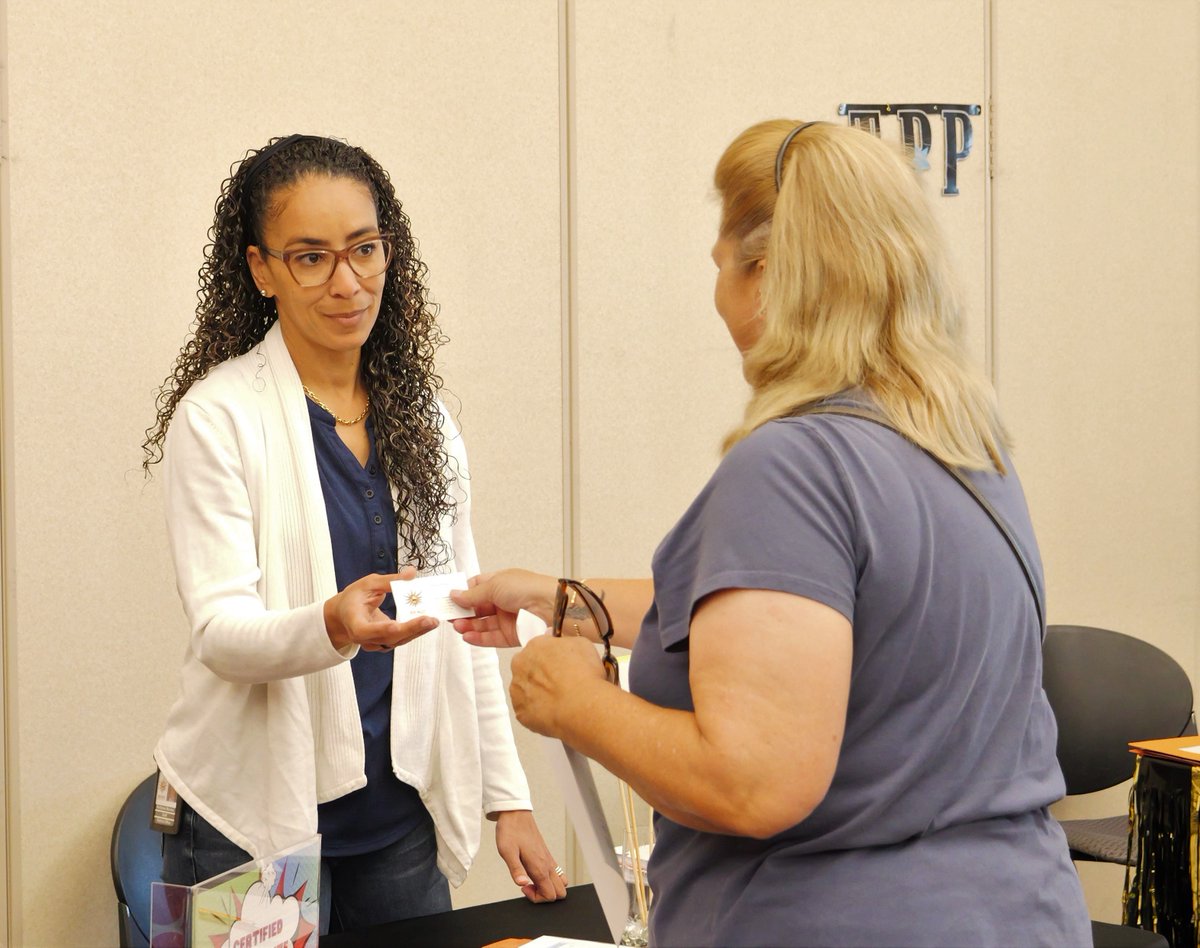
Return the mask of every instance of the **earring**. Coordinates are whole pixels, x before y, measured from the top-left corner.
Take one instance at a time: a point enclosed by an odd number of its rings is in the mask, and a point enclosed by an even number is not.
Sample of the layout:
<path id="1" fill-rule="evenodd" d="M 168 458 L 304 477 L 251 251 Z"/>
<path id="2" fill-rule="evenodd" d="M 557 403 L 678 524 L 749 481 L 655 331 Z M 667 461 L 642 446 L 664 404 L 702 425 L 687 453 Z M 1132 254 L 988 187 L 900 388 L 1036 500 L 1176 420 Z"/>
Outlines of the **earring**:
<path id="1" fill-rule="evenodd" d="M 264 289 L 259 288 L 261 289 L 259 291 L 261 296 L 265 298 L 269 297 L 269 296 L 268 292 Z"/>

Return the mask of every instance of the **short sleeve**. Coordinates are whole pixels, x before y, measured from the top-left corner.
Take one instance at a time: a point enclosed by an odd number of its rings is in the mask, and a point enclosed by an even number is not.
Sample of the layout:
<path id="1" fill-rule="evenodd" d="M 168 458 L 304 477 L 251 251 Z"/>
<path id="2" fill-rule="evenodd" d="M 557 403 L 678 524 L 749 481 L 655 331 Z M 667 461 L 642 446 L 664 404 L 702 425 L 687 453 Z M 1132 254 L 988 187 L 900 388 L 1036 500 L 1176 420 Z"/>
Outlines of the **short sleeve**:
<path id="1" fill-rule="evenodd" d="M 844 475 L 838 462 L 824 440 L 805 420 L 787 419 L 768 423 L 737 444 L 726 456 L 705 488 L 660 546 L 654 557 L 655 600 L 662 646 L 670 650 L 686 649 L 692 612 L 705 596 L 723 589 L 765 589 L 785 592 L 819 601 L 853 620 L 858 569 L 855 547 L 855 522 Z"/>

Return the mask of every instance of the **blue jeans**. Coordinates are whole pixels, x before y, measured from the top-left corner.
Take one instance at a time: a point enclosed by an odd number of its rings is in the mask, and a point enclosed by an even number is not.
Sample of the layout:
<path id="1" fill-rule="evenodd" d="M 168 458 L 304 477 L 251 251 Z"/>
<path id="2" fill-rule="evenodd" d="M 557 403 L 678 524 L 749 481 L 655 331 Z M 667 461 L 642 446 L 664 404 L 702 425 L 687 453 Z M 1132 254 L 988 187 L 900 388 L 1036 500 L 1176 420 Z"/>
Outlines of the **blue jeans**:
<path id="1" fill-rule="evenodd" d="M 322 858 L 320 888 L 320 935 L 367 927 L 396 920 L 448 911 L 451 907 L 448 882 L 436 865 L 437 848 L 432 819 L 428 819 L 397 842 L 372 853 Z M 251 857 L 183 802 L 179 833 L 163 837 L 163 878 L 165 882 L 190 886 L 249 861 Z"/>

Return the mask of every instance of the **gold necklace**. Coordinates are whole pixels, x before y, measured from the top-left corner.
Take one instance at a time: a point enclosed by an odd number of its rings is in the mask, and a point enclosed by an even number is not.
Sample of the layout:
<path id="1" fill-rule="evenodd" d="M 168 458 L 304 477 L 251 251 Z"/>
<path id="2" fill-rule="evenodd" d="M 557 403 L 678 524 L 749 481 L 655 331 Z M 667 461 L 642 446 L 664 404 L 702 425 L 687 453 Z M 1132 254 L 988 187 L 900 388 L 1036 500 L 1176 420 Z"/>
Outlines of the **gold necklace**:
<path id="1" fill-rule="evenodd" d="M 370 405 L 369 395 L 366 396 L 366 402 L 361 413 L 352 419 L 345 419 L 340 417 L 331 409 L 314 393 L 302 382 L 302 387 L 307 397 L 321 408 L 334 417 L 336 423 L 347 426 L 351 426 L 355 425 L 364 419 L 369 411 Z"/>

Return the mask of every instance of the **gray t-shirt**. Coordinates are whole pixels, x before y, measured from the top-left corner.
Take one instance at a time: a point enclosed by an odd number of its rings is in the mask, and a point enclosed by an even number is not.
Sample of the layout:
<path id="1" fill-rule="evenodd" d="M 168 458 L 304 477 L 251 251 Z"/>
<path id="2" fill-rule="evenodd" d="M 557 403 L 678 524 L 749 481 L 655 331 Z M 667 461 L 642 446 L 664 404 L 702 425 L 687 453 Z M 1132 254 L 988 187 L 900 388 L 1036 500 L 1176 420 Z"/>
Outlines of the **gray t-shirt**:
<path id="1" fill-rule="evenodd" d="M 766 841 L 693 831 L 659 816 L 649 879 L 656 895 L 651 935 L 657 945 L 1085 945 L 1091 937 L 1086 907 L 1061 829 L 1045 810 L 1065 789 L 1055 753 L 1056 726 L 1041 684 L 1041 632 L 1031 591 L 1005 539 L 971 497 L 936 463 L 898 435 L 864 420 L 835 416 L 811 416 L 770 421 L 735 446 L 653 556 L 655 601 L 644 621 L 632 660 L 632 691 L 661 706 L 691 710 L 687 641 L 691 616 L 705 595 L 728 587 L 780 590 L 823 602 L 852 621 L 853 655 L 847 720 L 836 772 L 826 798 L 806 820 Z M 981 473 L 971 479 L 1013 531 L 1040 584 L 1042 566 L 1017 475 Z"/>

